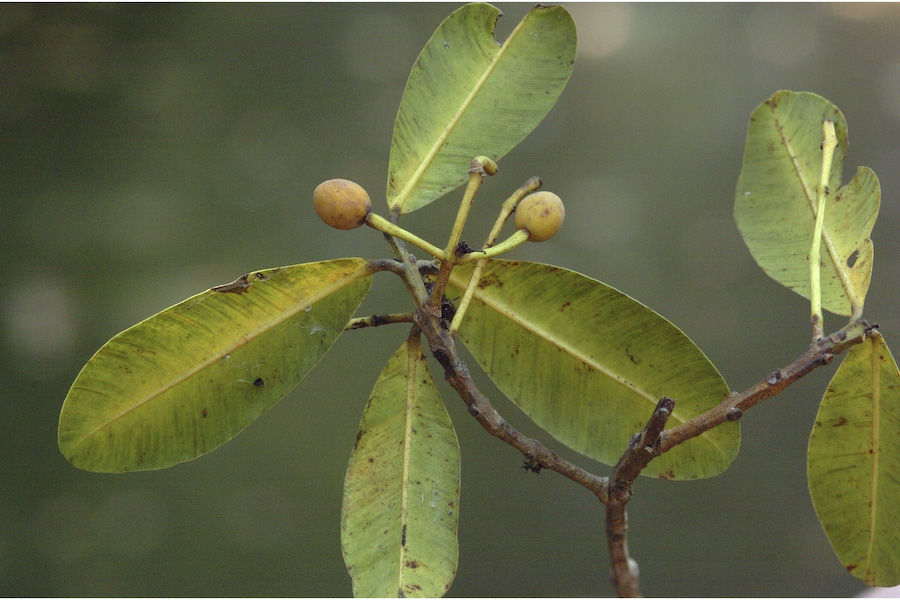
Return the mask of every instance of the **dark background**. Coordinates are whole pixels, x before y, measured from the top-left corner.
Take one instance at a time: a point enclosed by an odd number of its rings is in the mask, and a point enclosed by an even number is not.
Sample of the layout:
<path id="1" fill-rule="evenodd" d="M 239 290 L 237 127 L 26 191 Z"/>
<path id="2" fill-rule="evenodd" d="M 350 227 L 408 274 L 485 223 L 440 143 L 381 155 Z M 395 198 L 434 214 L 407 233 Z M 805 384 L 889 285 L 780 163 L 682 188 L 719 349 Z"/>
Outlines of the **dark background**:
<path id="1" fill-rule="evenodd" d="M 98 5 L 0 4 L 0 241 L 4 269 L 0 291 L 0 477 L 0 594 L 16 596 L 332 596 L 352 592 L 339 549 L 341 484 L 362 408 L 383 364 L 407 335 L 402 325 L 346 334 L 298 389 L 232 442 L 205 457 L 164 471 L 111 476 L 82 472 L 67 464 L 56 447 L 57 416 L 69 385 L 90 355 L 112 335 L 173 303 L 253 269 L 347 256 L 386 257 L 390 251 L 374 231 L 335 232 L 314 217 L 310 190 L 324 178 L 347 177 L 365 185 L 382 215 L 391 133 L 406 76 L 418 52 L 454 4 Z M 900 134 L 900 7 L 894 4 L 574 5 L 580 48 L 571 82 L 544 123 L 501 162 L 501 171 L 483 187 L 465 239 L 483 240 L 500 200 L 532 174 L 565 199 L 568 221 L 551 243 L 522 246 L 512 256 L 570 267 L 617 287 L 671 319 L 704 349 L 734 390 L 742 390 L 803 352 L 809 341 L 808 302 L 768 279 L 752 261 L 733 223 L 732 206 L 750 112 L 778 89 L 813 90 L 837 104 L 849 121 L 850 145 L 844 179 L 865 164 L 880 176 L 884 197 L 875 230 L 875 267 L 865 315 L 878 323 L 895 353 L 900 346 L 900 315 L 897 310 Z M 842 570 L 817 522 L 805 484 L 807 434 L 834 366 L 822 369 L 744 416 L 742 452 L 726 474 L 696 483 L 640 479 L 630 510 L 630 545 L 648 595 L 849 595 L 862 586 Z M 577 596 L 610 594 L 602 508 L 590 494 L 549 471 L 536 476 L 520 469 L 521 456 L 481 431 L 443 381 L 439 382 L 464 450 L 459 569 L 451 596 Z M 402 221 L 404 225 L 441 246 L 452 223 L 459 191 Z M 477 381 L 514 424 L 601 475 L 610 469 L 564 450 L 531 424 L 482 377 Z M 360 314 L 409 309 L 401 285 L 380 275 Z M 497 29 L 502 40 L 530 6 L 513 3 Z M 843 318 L 825 315 L 828 332 L 843 326 Z"/>

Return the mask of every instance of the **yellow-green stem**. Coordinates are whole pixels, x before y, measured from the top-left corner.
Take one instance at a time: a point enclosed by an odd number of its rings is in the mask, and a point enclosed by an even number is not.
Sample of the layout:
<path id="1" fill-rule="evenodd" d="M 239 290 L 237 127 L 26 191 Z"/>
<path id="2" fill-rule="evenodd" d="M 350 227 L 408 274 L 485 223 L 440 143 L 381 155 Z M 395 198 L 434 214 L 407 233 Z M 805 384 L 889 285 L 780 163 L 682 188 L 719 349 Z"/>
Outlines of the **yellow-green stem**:
<path id="1" fill-rule="evenodd" d="M 381 315 L 373 315 L 365 317 L 359 317 L 351 318 L 345 326 L 344 329 L 349 331 L 366 327 L 372 327 L 389 324 L 398 323 L 410 323 L 414 322 L 414 317 L 413 313 L 392 313 Z"/>
<path id="2" fill-rule="evenodd" d="M 440 269 L 434 284 L 428 303 L 434 307 L 439 307 L 451 272 L 457 259 L 456 249 L 477 191 L 483 182 L 485 175 L 484 171 L 480 164 L 473 160 L 472 167 L 469 172 L 470 177 L 462 200 L 441 261 Z"/>
<path id="3" fill-rule="evenodd" d="M 542 184 L 541 179 L 537 177 L 532 177 L 522 185 L 508 198 L 504 202 L 501 207 L 501 210 L 485 242 L 485 247 L 491 246 L 499 235 L 502 228 L 508 218 L 516 208 L 518 204 L 524 196 L 540 188 Z"/>
<path id="4" fill-rule="evenodd" d="M 520 229 L 515 232 L 508 238 L 499 244 L 485 248 L 484 250 L 471 252 L 458 259 L 457 264 L 461 264 L 477 260 L 481 260 L 498 256 L 511 250 L 525 243 L 530 238 L 526 229 Z"/>
<path id="5" fill-rule="evenodd" d="M 462 262 L 469 258 L 478 260 L 474 270 L 449 328 L 450 335 L 455 335 L 465 315 L 486 264 L 487 253 L 496 248 L 493 244 L 507 220 L 523 197 L 541 187 L 542 181 L 537 177 L 532 177 L 521 186 L 502 204 L 500 212 L 485 242 L 485 253 L 470 254 L 463 258 Z M 504 243 L 508 242 L 517 236 L 521 237 L 519 230 Z M 527 231 L 524 237 L 527 241 Z"/>
<path id="6" fill-rule="evenodd" d="M 828 192 L 828 182 L 830 177 L 834 151 L 837 145 L 834 123 L 829 120 L 824 120 L 823 127 L 822 162 L 819 184 L 817 190 L 817 202 L 816 217 L 813 238 L 809 257 L 810 273 L 811 323 L 813 327 L 813 339 L 817 340 L 824 336 L 824 327 L 821 303 L 821 271 L 820 267 L 821 241 L 825 215 L 826 203 Z"/>
<path id="7" fill-rule="evenodd" d="M 437 258 L 442 260 L 446 258 L 445 251 L 420 238 L 414 234 L 404 229 L 382 217 L 374 213 L 369 213 L 366 218 L 366 224 L 371 227 L 391 236 L 405 241 L 416 246 Z"/>

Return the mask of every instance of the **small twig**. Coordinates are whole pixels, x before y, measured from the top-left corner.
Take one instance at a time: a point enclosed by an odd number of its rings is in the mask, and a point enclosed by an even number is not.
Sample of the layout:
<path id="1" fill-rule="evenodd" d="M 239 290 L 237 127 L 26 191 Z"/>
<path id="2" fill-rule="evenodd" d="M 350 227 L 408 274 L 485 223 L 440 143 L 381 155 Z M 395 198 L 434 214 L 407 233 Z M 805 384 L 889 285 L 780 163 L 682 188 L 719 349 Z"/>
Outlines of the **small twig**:
<path id="1" fill-rule="evenodd" d="M 625 506 L 632 496 L 632 483 L 651 460 L 680 444 L 724 423 L 740 419 L 746 410 L 779 393 L 785 388 L 818 367 L 830 363 L 834 356 L 865 340 L 877 326 L 859 320 L 826 337 L 815 341 L 807 351 L 786 367 L 773 371 L 763 380 L 743 392 L 731 394 L 716 407 L 682 424 L 667 430 L 662 430 L 674 407 L 674 401 L 664 397 L 659 403 L 643 431 L 633 437 L 627 449 L 617 464 L 610 479 L 608 499 L 606 503 L 607 521 L 607 539 L 612 567 L 612 583 L 621 597 L 640 596 L 636 562 L 629 557 L 627 546 L 627 518 Z"/>
<path id="2" fill-rule="evenodd" d="M 508 423 L 492 405 L 488 398 L 480 391 L 472 379 L 466 366 L 459 358 L 454 342 L 448 331 L 439 326 L 439 320 L 421 310 L 415 314 L 415 321 L 426 337 L 433 355 L 444 369 L 445 378 L 465 403 L 471 415 L 491 434 L 519 450 L 524 456 L 524 468 L 536 472 L 546 468 L 556 472 L 588 489 L 604 503 L 608 497 L 608 479 L 596 476 L 561 457 L 536 440 L 525 436 Z"/>
<path id="3" fill-rule="evenodd" d="M 624 597 L 633 597 L 640 596 L 637 564 L 629 555 L 627 544 L 627 515 L 625 506 L 632 496 L 632 485 L 643 469 L 654 456 L 653 451 L 669 417 L 672 413 L 675 403 L 672 399 L 664 397 L 658 403 L 643 431 L 633 436 L 628 448 L 614 468 L 609 487 L 609 496 L 606 509 L 607 542 L 611 560 L 612 582 L 619 596 Z"/>
<path id="4" fill-rule="evenodd" d="M 674 409 L 675 401 L 667 397 L 663 397 L 658 403 L 643 431 L 633 436 L 627 449 L 614 468 L 610 488 L 610 504 L 625 504 L 631 498 L 631 486 L 641 472 L 654 457 L 654 452 L 666 423 Z"/>
<path id="5" fill-rule="evenodd" d="M 606 532 L 611 564 L 611 581 L 619 597 L 640 597 L 638 564 L 629 555 L 627 545 L 627 514 L 624 505 L 606 506 Z"/>
<path id="6" fill-rule="evenodd" d="M 352 318 L 343 329 L 348 330 L 353 330 L 368 327 L 372 327 L 396 323 L 413 323 L 413 313 L 409 313 L 395 313 L 380 315 L 373 315 L 365 317 L 360 317 Z"/>
<path id="7" fill-rule="evenodd" d="M 731 394 L 716 407 L 662 433 L 653 455 L 658 456 L 678 445 L 724 423 L 739 419 L 746 411 L 763 401 L 778 394 L 788 386 L 817 368 L 831 362 L 834 356 L 854 345 L 865 341 L 878 325 L 871 325 L 863 319 L 850 323 L 840 330 L 828 336 L 815 341 L 807 351 L 784 368 L 772 371 L 767 377 L 743 392 Z"/>

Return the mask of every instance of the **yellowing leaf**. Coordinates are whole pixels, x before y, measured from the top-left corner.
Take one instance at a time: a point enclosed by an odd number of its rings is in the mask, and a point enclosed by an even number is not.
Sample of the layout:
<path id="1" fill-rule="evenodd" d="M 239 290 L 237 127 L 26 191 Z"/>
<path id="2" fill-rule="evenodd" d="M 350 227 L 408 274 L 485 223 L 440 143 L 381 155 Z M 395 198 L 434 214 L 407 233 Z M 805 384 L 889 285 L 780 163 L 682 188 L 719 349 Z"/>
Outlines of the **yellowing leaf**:
<path id="1" fill-rule="evenodd" d="M 256 271 L 230 284 L 205 291 L 161 312 L 115 336 L 97 351 L 77 376 L 63 404 L 59 421 L 59 447 L 67 459 L 81 469 L 104 472 L 157 469 L 195 458 L 228 441 L 293 389 L 333 344 L 369 289 L 372 271 L 364 259 L 343 259 Z"/>
<path id="2" fill-rule="evenodd" d="M 817 207 L 816 196 L 822 161 L 822 124 L 825 119 L 834 121 L 838 143 L 828 184 L 830 193 L 826 204 L 821 256 L 822 306 L 831 312 L 842 315 L 861 314 L 871 275 L 874 250 L 869 238 L 880 204 L 880 188 L 877 177 L 870 169 L 861 166 L 847 186 L 841 187 L 841 170 L 847 147 L 847 129 L 844 117 L 835 105 L 812 93 L 781 91 L 760 105 L 751 115 L 742 169 L 737 185 L 734 210 L 736 223 L 754 259 L 770 277 L 806 298 L 810 298 L 810 288 L 808 256 L 811 246 Z"/>
<path id="3" fill-rule="evenodd" d="M 538 125 L 559 97 L 572 71 L 577 46 L 574 21 L 562 6 L 539 6 L 530 11 L 500 47 L 493 38 L 494 26 L 501 12 L 490 4 L 475 3 L 463 6 L 448 17 L 433 34 L 412 68 L 401 102 L 394 128 L 388 175 L 387 200 L 391 212 L 408 213 L 424 206 L 462 184 L 466 179 L 471 160 L 478 155 L 487 155 L 496 160 L 507 153 Z"/>
<path id="4" fill-rule="evenodd" d="M 809 442 L 808 457 L 808 474 L 810 494 L 820 521 L 840 561 L 850 573 L 869 585 L 890 587 L 900 584 L 900 371 L 881 335 L 876 333 L 864 343 L 852 347 L 832 379 L 822 400 Z"/>
<path id="5" fill-rule="evenodd" d="M 730 390 L 716 369 L 687 336 L 657 313 L 607 285 L 570 270 L 535 263 L 489 260 L 460 330 L 460 338 L 497 387 L 536 423 L 566 445 L 590 457 L 610 465 L 616 463 L 634 433 L 642 429 L 662 395 L 677 400 L 670 424 L 679 424 L 720 403 Z M 689 479 L 714 476 L 725 470 L 737 454 L 741 435 L 735 422 L 711 430 L 652 461 L 643 473 L 673 479 Z M 471 263 L 453 270 L 451 284 L 461 296 L 472 270 Z"/>
<path id="6" fill-rule="evenodd" d="M 441 596 L 448 590 L 455 576 L 458 550 L 457 532 L 460 477 L 460 454 L 457 438 L 430 373 L 418 338 L 410 338 L 391 358 L 377 381 L 364 412 L 345 479 L 341 535 L 345 563 L 352 578 L 354 595 L 358 597 Z"/>

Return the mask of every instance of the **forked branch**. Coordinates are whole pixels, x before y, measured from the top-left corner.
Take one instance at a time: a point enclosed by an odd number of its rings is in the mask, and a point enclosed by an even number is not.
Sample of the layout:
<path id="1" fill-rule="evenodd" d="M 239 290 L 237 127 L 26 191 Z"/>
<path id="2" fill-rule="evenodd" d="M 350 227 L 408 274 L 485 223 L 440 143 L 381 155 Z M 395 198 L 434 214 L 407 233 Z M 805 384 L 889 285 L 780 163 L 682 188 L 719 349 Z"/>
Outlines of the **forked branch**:
<path id="1" fill-rule="evenodd" d="M 834 356 L 867 339 L 876 327 L 863 320 L 853 321 L 837 332 L 814 341 L 808 350 L 784 368 L 773 371 L 764 379 L 743 392 L 730 394 L 716 407 L 666 431 L 665 425 L 674 408 L 675 401 L 665 397 L 660 400 L 643 430 L 634 436 L 613 471 L 611 478 L 597 476 L 561 457 L 538 441 L 524 435 L 507 422 L 475 384 L 465 364 L 460 359 L 448 324 L 430 303 L 422 281 L 422 273 L 426 265 L 417 263 L 398 240 L 390 240 L 399 260 L 372 261 L 377 270 L 390 270 L 401 276 L 414 299 L 415 309 L 412 319 L 427 340 L 431 352 L 441 365 L 447 380 L 467 406 L 470 413 L 486 431 L 520 451 L 524 458 L 524 467 L 530 471 L 552 470 L 588 489 L 606 506 L 606 529 L 612 569 L 612 582 L 620 597 L 640 596 L 637 564 L 629 555 L 627 547 L 627 517 L 625 506 L 633 494 L 633 483 L 645 467 L 654 459 L 680 444 L 722 424 L 737 420 L 750 408 L 775 395 L 816 368 L 831 362 Z M 434 271 L 433 262 L 426 267 Z"/>

